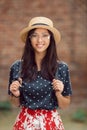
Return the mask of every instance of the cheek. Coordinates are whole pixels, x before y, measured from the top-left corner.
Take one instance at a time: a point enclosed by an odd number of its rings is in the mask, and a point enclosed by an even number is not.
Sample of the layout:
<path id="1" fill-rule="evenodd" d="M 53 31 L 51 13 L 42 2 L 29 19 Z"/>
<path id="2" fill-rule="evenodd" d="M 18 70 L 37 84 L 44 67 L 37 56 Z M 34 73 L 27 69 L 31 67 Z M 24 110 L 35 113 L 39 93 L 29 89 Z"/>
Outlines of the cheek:
<path id="1" fill-rule="evenodd" d="M 35 47 L 35 44 L 37 44 L 33 41 L 31 41 L 31 46 L 34 47 Z"/>
<path id="2" fill-rule="evenodd" d="M 49 40 L 46 44 L 47 48 L 49 47 L 50 43 L 50 42 Z"/>

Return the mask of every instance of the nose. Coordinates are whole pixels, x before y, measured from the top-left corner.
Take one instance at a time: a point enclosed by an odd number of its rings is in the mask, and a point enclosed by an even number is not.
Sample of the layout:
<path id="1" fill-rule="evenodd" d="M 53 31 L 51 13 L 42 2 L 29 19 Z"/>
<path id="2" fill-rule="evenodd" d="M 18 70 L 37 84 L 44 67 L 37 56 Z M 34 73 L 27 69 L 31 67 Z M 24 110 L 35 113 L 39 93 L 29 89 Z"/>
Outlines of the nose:
<path id="1" fill-rule="evenodd" d="M 39 36 L 38 39 L 39 43 L 40 42 L 43 40 L 41 36 Z"/>

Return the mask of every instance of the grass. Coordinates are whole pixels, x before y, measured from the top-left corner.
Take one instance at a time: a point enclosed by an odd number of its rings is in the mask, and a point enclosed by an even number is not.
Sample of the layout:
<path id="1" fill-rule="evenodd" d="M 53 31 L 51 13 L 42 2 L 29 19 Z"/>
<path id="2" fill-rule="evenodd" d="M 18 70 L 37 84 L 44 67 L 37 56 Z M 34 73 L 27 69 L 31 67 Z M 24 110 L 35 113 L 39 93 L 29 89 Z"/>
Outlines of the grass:
<path id="1" fill-rule="evenodd" d="M 70 111 L 70 108 L 68 112 L 68 110 L 62 111 L 61 116 L 64 124 L 65 130 L 86 130 L 87 128 L 87 114 L 86 110 L 83 110 L 82 108 L 81 113 L 80 115 L 79 111 L 80 113 L 79 109 Z M 84 121 L 82 119 L 83 119 L 84 113 L 86 113 L 85 117 L 86 117 Z M 80 119 L 78 119 L 79 117 Z"/>
<path id="2" fill-rule="evenodd" d="M 61 117 L 63 121 L 65 128 L 65 130 L 86 130 L 87 128 L 87 117 L 85 121 L 86 122 L 78 122 L 74 120 L 73 120 L 72 116 L 73 118 L 73 113 L 74 115 L 76 111 L 70 112 L 67 110 L 63 111 L 60 111 Z M 12 130 L 12 126 L 14 122 L 19 111 L 19 109 L 15 108 L 11 110 L 0 110 L 0 130 Z"/>
<path id="3" fill-rule="evenodd" d="M 0 112 L 0 130 L 12 130 L 12 126 L 15 120 L 17 113 L 17 111 L 9 110 L 5 111 L 5 110 L 1 111 Z"/>

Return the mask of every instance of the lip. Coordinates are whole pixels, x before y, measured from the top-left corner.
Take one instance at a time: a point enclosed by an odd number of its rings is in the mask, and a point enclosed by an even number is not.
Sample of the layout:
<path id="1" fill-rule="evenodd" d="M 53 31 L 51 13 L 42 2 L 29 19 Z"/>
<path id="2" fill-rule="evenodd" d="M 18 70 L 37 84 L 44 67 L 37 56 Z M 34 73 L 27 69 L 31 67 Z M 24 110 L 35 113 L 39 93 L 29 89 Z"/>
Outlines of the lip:
<path id="1" fill-rule="evenodd" d="M 41 44 L 38 44 L 36 46 L 39 48 L 41 48 L 45 45 Z"/>

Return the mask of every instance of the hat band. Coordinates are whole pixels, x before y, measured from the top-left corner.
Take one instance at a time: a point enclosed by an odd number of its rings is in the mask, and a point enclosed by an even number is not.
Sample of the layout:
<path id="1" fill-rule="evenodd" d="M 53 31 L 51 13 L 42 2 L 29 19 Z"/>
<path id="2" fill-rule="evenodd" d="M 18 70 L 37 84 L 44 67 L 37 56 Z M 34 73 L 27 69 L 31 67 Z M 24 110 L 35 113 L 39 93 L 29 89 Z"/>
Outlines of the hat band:
<path id="1" fill-rule="evenodd" d="M 42 23 L 38 23 L 31 25 L 33 26 L 38 25 L 42 25 L 49 26 L 49 25 Z"/>

